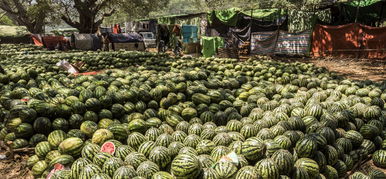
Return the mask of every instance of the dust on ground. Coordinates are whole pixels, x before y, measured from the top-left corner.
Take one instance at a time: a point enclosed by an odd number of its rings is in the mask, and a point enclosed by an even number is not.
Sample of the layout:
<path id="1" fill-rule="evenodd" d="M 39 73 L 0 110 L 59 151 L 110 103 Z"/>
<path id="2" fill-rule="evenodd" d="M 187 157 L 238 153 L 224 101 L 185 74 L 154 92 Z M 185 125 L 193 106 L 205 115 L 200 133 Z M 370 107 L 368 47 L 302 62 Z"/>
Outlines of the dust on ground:
<path id="1" fill-rule="evenodd" d="M 28 158 L 28 155 L 15 155 L 14 159 L 8 159 L 0 160 L 0 178 L 7 179 L 31 179 L 35 178 L 31 175 L 30 171 L 26 165 L 26 162 Z"/>
<path id="2" fill-rule="evenodd" d="M 330 71 L 335 72 L 349 79 L 356 80 L 362 80 L 360 81 L 369 80 L 379 82 L 386 81 L 386 59 L 356 59 L 342 58 L 329 57 L 325 58 L 275 58 L 273 59 L 288 62 L 293 62 L 298 61 L 306 63 L 312 63 L 319 67 L 325 67 Z"/>

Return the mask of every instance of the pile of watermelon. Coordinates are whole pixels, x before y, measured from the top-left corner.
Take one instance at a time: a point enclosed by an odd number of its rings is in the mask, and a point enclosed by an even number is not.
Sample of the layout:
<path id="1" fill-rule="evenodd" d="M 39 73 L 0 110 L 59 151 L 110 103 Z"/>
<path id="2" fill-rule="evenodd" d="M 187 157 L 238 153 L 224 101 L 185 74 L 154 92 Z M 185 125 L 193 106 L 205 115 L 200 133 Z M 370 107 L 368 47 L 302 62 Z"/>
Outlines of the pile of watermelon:
<path id="1" fill-rule="evenodd" d="M 378 83 L 347 80 L 325 69 L 304 63 L 286 63 L 274 61 L 266 57 L 259 57 L 240 62 L 234 59 L 200 58 L 175 59 L 165 55 L 134 52 L 73 52 L 55 54 L 47 53 L 9 55 L 0 60 L 8 73 L 0 75 L 0 139 L 10 144 L 14 148 L 35 147 L 35 154 L 28 159 L 27 164 L 35 178 L 76 179 L 166 178 L 239 178 L 341 178 L 358 165 L 372 157 L 374 164 L 386 168 L 386 112 L 384 103 L 386 99 L 385 83 Z M 105 69 L 103 73 L 87 76 L 70 76 L 65 72 L 49 66 L 59 59 L 75 60 L 80 58 L 90 68 L 97 70 Z M 356 172 L 352 175 L 359 178 L 379 178 L 386 177 L 380 170 L 372 170 L 367 173 Z M 9 61 L 14 58 L 16 64 Z"/>

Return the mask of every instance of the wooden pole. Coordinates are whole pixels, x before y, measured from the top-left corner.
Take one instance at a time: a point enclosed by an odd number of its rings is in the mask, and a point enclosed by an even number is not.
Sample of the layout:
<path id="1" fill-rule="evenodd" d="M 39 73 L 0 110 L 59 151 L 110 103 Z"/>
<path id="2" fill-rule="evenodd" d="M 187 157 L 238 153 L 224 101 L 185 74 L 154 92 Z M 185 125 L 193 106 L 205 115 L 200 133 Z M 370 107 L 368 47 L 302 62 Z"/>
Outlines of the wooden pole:
<path id="1" fill-rule="evenodd" d="M 355 23 L 357 23 L 357 21 L 359 13 L 360 6 L 361 0 L 358 1 L 359 3 L 357 7 L 355 19 Z"/>
<path id="2" fill-rule="evenodd" d="M 379 21 L 378 26 L 379 28 L 381 26 L 382 20 L 383 16 L 382 18 L 383 14 L 384 10 L 383 10 L 385 2 L 386 1 L 382 1 L 382 3 L 381 8 Z"/>

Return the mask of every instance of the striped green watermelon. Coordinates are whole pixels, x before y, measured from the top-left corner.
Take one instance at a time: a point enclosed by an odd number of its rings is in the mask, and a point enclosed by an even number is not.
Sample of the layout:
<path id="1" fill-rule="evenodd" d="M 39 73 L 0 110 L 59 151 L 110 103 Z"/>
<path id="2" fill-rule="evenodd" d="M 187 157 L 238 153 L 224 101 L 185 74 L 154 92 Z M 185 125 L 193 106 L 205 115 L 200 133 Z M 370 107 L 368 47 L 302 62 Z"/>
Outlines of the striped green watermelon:
<path id="1" fill-rule="evenodd" d="M 95 132 L 98 128 L 98 126 L 95 122 L 91 121 L 84 121 L 80 126 L 80 128 L 81 132 L 85 134 L 86 136 L 91 137 L 92 137 Z"/>
<path id="2" fill-rule="evenodd" d="M 151 150 L 148 159 L 157 164 L 160 168 L 164 168 L 170 163 L 172 159 L 169 154 L 168 149 L 168 148 L 162 146 L 159 146 L 155 147 Z"/>
<path id="3" fill-rule="evenodd" d="M 248 138 L 242 145 L 242 150 L 241 152 L 248 160 L 255 161 L 262 158 L 264 156 L 265 152 L 266 149 L 264 144 L 260 139 L 256 137 L 251 137 L 253 138 Z"/>
<path id="4" fill-rule="evenodd" d="M 88 144 L 85 144 L 81 152 L 81 156 L 84 158 L 86 158 L 92 160 L 95 154 L 99 152 L 100 150 L 100 146 L 96 144 L 90 143 L 86 143 Z"/>
<path id="5" fill-rule="evenodd" d="M 115 151 L 114 156 L 123 159 L 121 160 L 125 160 L 126 156 L 130 153 L 135 151 L 134 149 L 126 145 L 123 145 L 116 147 Z"/>
<path id="6" fill-rule="evenodd" d="M 43 161 L 39 161 L 34 164 L 31 170 L 32 171 L 32 175 L 36 176 L 37 177 L 38 177 L 43 174 L 43 172 L 47 169 L 48 165 L 44 160 Z"/>
<path id="7" fill-rule="evenodd" d="M 302 138 L 304 139 L 300 139 L 296 144 L 295 148 L 294 148 L 296 152 L 299 157 L 312 157 L 315 153 L 317 149 L 317 143 L 313 140 L 309 138 Z"/>
<path id="8" fill-rule="evenodd" d="M 279 173 L 283 175 L 283 174 L 287 174 L 291 172 L 294 162 L 294 158 L 290 152 L 286 150 L 282 149 L 281 149 L 273 153 L 272 157 L 271 157 L 273 161 L 277 164 L 279 171 Z"/>
<path id="9" fill-rule="evenodd" d="M 143 162 L 147 161 L 146 155 L 145 157 L 142 153 L 136 152 L 132 152 L 128 154 L 125 159 L 125 162 L 129 165 L 134 166 L 132 167 L 136 168 Z"/>
<path id="10" fill-rule="evenodd" d="M 232 162 L 228 161 L 226 162 L 219 162 L 215 164 L 214 169 L 221 179 L 222 178 L 230 178 L 235 177 L 236 174 L 238 169 L 237 168 Z"/>
<path id="11" fill-rule="evenodd" d="M 35 154 L 40 158 L 45 158 L 45 157 L 51 150 L 51 149 L 50 145 L 48 141 L 44 141 L 39 143 L 35 146 Z"/>
<path id="12" fill-rule="evenodd" d="M 386 150 L 378 150 L 373 154 L 372 158 L 375 165 L 382 168 L 386 168 Z"/>
<path id="13" fill-rule="evenodd" d="M 102 169 L 98 166 L 94 164 L 87 164 L 81 171 L 79 175 L 79 178 L 90 178 L 94 176 L 95 175 L 102 173 Z"/>
<path id="14" fill-rule="evenodd" d="M 99 165 L 97 166 L 102 167 L 106 160 L 113 157 L 114 156 L 110 154 L 105 152 L 100 152 L 96 154 L 95 154 L 92 160 L 94 164 Z"/>
<path id="15" fill-rule="evenodd" d="M 211 168 L 203 168 L 202 173 L 200 177 L 200 178 L 207 179 L 211 179 L 220 178 L 219 174 L 217 173 L 215 169 Z"/>
<path id="16" fill-rule="evenodd" d="M 149 157 L 150 153 L 156 146 L 155 142 L 151 141 L 145 141 L 147 142 L 143 142 L 139 147 L 137 151 L 141 153 L 147 157 Z"/>
<path id="17" fill-rule="evenodd" d="M 112 178 L 113 179 L 120 179 L 133 178 L 137 176 L 137 173 L 135 169 L 134 168 L 134 167 L 126 165 L 127 166 L 122 166 L 115 170 L 114 174 Z"/>
<path id="18" fill-rule="evenodd" d="M 269 158 L 265 158 L 267 159 L 263 159 L 257 162 L 255 166 L 257 170 L 257 173 L 263 178 L 278 179 L 280 175 L 279 174 L 279 170 L 277 164 L 271 159 Z"/>
<path id="19" fill-rule="evenodd" d="M 295 165 L 295 167 L 301 168 L 307 171 L 308 175 L 311 177 L 315 177 L 319 175 L 319 167 L 318 163 L 317 163 L 313 160 L 309 158 L 301 158 L 297 160 L 294 165 Z"/>
<path id="20" fill-rule="evenodd" d="M 89 159 L 83 158 L 77 158 L 79 159 L 75 160 L 71 166 L 71 174 L 72 178 L 78 178 L 81 172 L 85 166 L 92 163 Z"/>
<path id="21" fill-rule="evenodd" d="M 253 179 L 257 179 L 261 176 L 258 175 L 258 172 L 256 168 L 252 166 L 244 166 L 246 167 L 242 167 L 240 170 L 239 169 L 235 177 L 235 179 L 243 179 L 248 178 Z"/>
<path id="22" fill-rule="evenodd" d="M 145 161 L 143 162 L 138 166 L 136 171 L 137 171 L 138 176 L 143 176 L 141 177 L 150 178 L 152 176 L 156 173 L 160 171 L 159 167 L 154 163 L 150 161 Z"/>
<path id="23" fill-rule="evenodd" d="M 48 136 L 48 141 L 50 145 L 53 149 L 56 149 L 62 141 L 63 141 L 67 138 L 67 134 L 64 131 L 60 130 L 54 130 L 56 131 L 52 131 Z"/>
<path id="24" fill-rule="evenodd" d="M 112 157 L 108 159 L 104 162 L 102 169 L 103 172 L 107 174 L 111 177 L 113 176 L 116 170 L 120 167 L 124 165 L 124 163 L 120 158 L 114 157 Z"/>
<path id="25" fill-rule="evenodd" d="M 191 154 L 178 154 L 174 159 L 171 164 L 171 173 L 178 178 L 194 178 L 199 176 L 201 172 L 201 165 L 197 157 Z"/>
<path id="26" fill-rule="evenodd" d="M 54 150 L 50 151 L 47 155 L 46 154 L 45 161 L 48 163 L 54 158 L 61 155 L 62 154 L 58 151 L 60 150 Z"/>
<path id="27" fill-rule="evenodd" d="M 100 145 L 104 143 L 106 141 L 110 139 L 113 139 L 114 136 L 113 133 L 106 129 L 99 129 L 97 130 L 96 130 L 92 137 L 91 142 L 92 140 L 92 143 L 98 144 Z"/>
<path id="28" fill-rule="evenodd" d="M 74 137 L 70 137 L 62 141 L 58 147 L 59 151 L 63 154 L 68 154 L 74 156 L 78 156 L 80 155 L 83 148 L 83 144 L 84 144 L 82 139 Z"/>
<path id="29" fill-rule="evenodd" d="M 70 165 L 74 162 L 74 158 L 70 155 L 63 154 L 65 155 L 60 155 L 55 157 L 49 162 L 48 167 L 50 168 L 54 167 L 55 164 L 62 164 L 63 166 Z"/>

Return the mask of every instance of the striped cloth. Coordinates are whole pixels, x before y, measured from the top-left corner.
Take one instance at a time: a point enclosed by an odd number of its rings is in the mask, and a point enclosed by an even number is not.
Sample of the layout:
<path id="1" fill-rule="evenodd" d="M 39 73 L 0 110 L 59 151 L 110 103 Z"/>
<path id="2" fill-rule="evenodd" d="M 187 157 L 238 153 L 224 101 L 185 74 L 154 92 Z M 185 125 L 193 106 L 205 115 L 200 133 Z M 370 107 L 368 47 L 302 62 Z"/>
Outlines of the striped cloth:
<path id="1" fill-rule="evenodd" d="M 311 37 L 311 31 L 306 31 L 299 33 L 290 33 L 283 31 L 273 31 L 269 32 L 259 32 L 251 34 L 251 50 L 252 54 L 268 55 L 270 54 L 293 55 L 308 55 L 310 51 Z"/>
<path id="2" fill-rule="evenodd" d="M 262 32 L 252 33 L 251 36 L 251 53 L 254 54 L 271 54 L 274 52 L 275 46 L 277 39 L 277 31 L 272 31 L 270 32 Z"/>
<path id="3" fill-rule="evenodd" d="M 275 48 L 275 54 L 292 55 L 308 55 L 310 51 L 311 39 L 311 32 L 312 31 L 309 30 L 298 33 L 288 33 L 280 30 L 280 34 Z"/>

